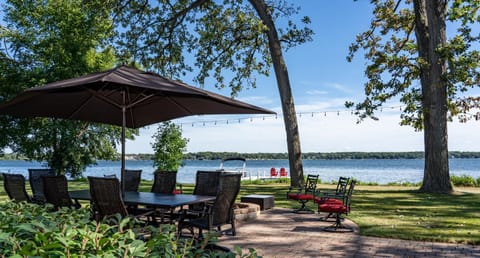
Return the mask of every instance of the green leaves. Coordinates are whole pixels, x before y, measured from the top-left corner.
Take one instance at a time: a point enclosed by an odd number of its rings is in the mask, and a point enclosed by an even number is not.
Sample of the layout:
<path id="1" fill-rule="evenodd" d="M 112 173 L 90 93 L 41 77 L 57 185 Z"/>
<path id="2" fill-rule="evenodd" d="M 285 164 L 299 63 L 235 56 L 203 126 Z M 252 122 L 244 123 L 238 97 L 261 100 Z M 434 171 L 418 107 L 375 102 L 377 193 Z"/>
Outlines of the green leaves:
<path id="1" fill-rule="evenodd" d="M 268 40 L 265 34 L 267 28 L 259 18 L 248 1 L 227 0 L 223 1 L 153 1 L 143 4 L 130 1 L 117 10 L 117 22 L 124 27 L 118 33 L 119 44 L 122 49 L 123 57 L 126 61 L 140 62 L 143 66 L 157 69 L 161 74 L 175 78 L 183 77 L 188 73 L 195 72 L 194 80 L 202 86 L 207 82 L 212 83 L 218 88 L 230 87 L 232 97 L 245 88 L 256 87 L 256 74 L 269 75 L 271 64 L 271 56 L 268 49 Z M 297 22 L 289 21 L 285 22 L 283 28 L 279 28 L 280 38 L 287 49 L 311 40 L 312 30 L 307 27 L 310 22 L 309 17 L 302 17 Z M 294 7 L 283 1 L 267 1 L 268 6 L 273 18 L 279 20 L 295 16 L 298 12 L 298 8 Z M 225 80 L 230 77 L 230 81 Z"/>
<path id="2" fill-rule="evenodd" d="M 112 67 L 116 62 L 115 52 L 112 46 L 105 43 L 111 40 L 114 30 L 109 8 L 105 8 L 109 2 L 72 0 L 66 1 L 26 1 L 12 0 L 5 3 L 5 26 L 0 34 L 0 39 L 5 42 L 5 47 L 0 50 L 0 67 L 3 71 L 0 75 L 0 100 L 4 101 L 14 96 L 24 89 L 46 83 L 78 76 Z M 3 116 L 0 120 L 0 133 L 8 136 L 0 140 L 0 147 L 7 146 L 18 154 L 24 155 L 29 159 L 45 162 L 57 171 L 79 178 L 86 166 L 95 164 L 97 159 L 114 159 L 116 152 L 115 146 L 120 141 L 120 129 L 116 127 L 91 123 L 50 119 L 17 119 Z M 130 139 L 139 131 L 127 130 Z"/>
<path id="3" fill-rule="evenodd" d="M 27 203 L 1 202 L 0 207 L 0 257 L 129 257 L 133 258 L 138 257 L 218 257 L 203 250 L 204 244 L 195 245 L 192 239 L 183 238 L 177 239 L 174 226 L 167 225 L 161 228 L 149 226 L 140 229 L 148 230 L 151 236 L 147 241 L 138 240 L 135 225 L 143 226 L 129 218 L 122 219 L 119 217 L 115 218 L 119 224 L 97 223 L 90 220 L 90 208 L 82 208 L 75 210 L 64 208 L 52 213 L 51 207 Z M 244 254 L 240 257 L 258 257 L 253 250 L 248 254 Z M 213 243 L 214 239 L 206 237 L 205 243 Z M 234 253 L 229 257 L 235 257 Z"/>
<path id="4" fill-rule="evenodd" d="M 182 166 L 183 152 L 185 152 L 188 141 L 188 139 L 182 137 L 182 133 L 181 128 L 177 125 L 169 121 L 170 122 L 164 122 L 159 125 L 157 131 L 154 135 L 154 142 L 152 143 L 152 147 L 154 151 L 153 161 L 156 168 L 161 171 L 177 171 L 180 166 Z"/>

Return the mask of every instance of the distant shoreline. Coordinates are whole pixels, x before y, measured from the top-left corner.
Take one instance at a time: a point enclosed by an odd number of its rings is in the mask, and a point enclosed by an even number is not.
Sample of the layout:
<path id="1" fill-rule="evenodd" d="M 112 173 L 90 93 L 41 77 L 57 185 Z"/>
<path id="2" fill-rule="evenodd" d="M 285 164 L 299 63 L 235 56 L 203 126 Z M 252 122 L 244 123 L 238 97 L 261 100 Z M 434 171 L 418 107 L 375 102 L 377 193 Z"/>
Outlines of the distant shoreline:
<path id="1" fill-rule="evenodd" d="M 417 152 L 310 152 L 302 154 L 302 160 L 337 160 L 360 159 L 424 159 L 424 152 Z M 249 153 L 227 152 L 197 152 L 195 153 L 188 153 L 184 154 L 184 160 L 219 160 L 230 157 L 241 157 L 252 160 L 283 160 L 288 159 L 288 153 Z M 480 158 L 480 152 L 451 151 L 449 154 L 449 158 L 457 158 L 461 159 L 476 158 Z M 153 155 L 154 154 L 126 154 L 126 160 L 151 160 Z M 26 160 L 25 158 L 14 154 L 5 154 L 0 156 L 0 160 Z M 120 156 L 116 159 L 119 160 Z"/>

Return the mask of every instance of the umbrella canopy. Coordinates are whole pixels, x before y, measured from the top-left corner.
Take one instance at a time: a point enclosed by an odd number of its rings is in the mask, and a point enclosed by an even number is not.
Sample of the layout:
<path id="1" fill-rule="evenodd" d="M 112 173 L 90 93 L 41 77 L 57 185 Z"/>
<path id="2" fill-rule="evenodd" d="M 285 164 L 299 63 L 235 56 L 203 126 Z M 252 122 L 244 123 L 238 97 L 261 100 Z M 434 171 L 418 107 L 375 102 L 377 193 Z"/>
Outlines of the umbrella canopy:
<path id="1" fill-rule="evenodd" d="M 47 117 L 86 121 L 122 126 L 122 164 L 121 173 L 123 190 L 125 169 L 125 128 L 137 128 L 151 124 L 192 115 L 219 114 L 275 114 L 272 111 L 229 98 L 176 81 L 165 78 L 157 74 L 143 71 L 125 66 L 122 66 L 106 71 L 51 83 L 41 86 L 28 89 L 9 101 L 4 103 L 0 104 L 0 114 L 24 117 Z"/>

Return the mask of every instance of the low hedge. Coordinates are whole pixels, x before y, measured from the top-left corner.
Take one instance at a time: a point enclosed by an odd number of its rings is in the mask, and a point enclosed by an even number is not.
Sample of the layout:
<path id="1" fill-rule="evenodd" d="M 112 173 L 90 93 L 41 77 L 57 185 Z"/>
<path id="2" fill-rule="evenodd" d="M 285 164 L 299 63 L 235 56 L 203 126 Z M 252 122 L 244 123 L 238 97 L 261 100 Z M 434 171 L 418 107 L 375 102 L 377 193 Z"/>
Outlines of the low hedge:
<path id="1" fill-rule="evenodd" d="M 215 242 L 214 238 L 207 239 L 202 243 L 194 244 L 194 240 L 187 238 L 177 238 L 175 234 L 175 226 L 156 227 L 140 225 L 138 221 L 131 218 L 118 219 L 118 223 L 98 223 L 90 220 L 90 212 L 86 207 L 75 210 L 63 208 L 58 211 L 52 212 L 51 207 L 28 203 L 16 203 L 8 201 L 0 203 L 0 257 L 118 257 L 218 257 L 217 254 L 211 254 L 203 248 L 210 242 Z M 231 253 L 222 255 L 226 257 L 258 257 L 252 249 L 249 254 L 242 254 L 238 248 Z M 148 232 L 149 236 L 145 241 L 138 239 L 138 230 Z"/>

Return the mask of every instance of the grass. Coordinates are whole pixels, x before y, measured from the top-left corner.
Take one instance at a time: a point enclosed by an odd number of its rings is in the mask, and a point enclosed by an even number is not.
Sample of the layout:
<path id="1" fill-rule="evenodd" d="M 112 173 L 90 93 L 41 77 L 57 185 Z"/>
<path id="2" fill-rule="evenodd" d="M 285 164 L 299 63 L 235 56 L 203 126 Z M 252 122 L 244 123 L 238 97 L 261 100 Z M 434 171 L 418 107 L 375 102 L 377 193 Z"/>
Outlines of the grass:
<path id="1" fill-rule="evenodd" d="M 472 244 L 480 244 L 480 188 L 467 187 L 457 188 L 455 193 L 451 195 L 424 194 L 416 191 L 417 187 L 397 186 L 382 186 L 360 185 L 355 189 L 352 201 L 352 212 L 347 217 L 359 225 L 361 235 L 412 240 Z M 243 182 L 239 196 L 250 194 L 264 194 L 275 195 L 275 207 L 298 208 L 298 203 L 286 199 L 286 193 L 289 185 L 285 182 L 272 182 L 268 183 L 254 182 Z M 69 186 L 72 190 L 89 188 L 86 181 L 69 182 Z M 151 181 L 142 181 L 140 191 L 150 191 Z M 335 186 L 330 184 L 321 184 L 317 186 L 322 190 L 331 190 Z M 192 193 L 193 185 L 183 185 L 184 193 Z M 2 187 L 0 191 L 0 200 L 8 199 Z M 316 210 L 315 205 L 309 204 L 310 208 Z"/>

